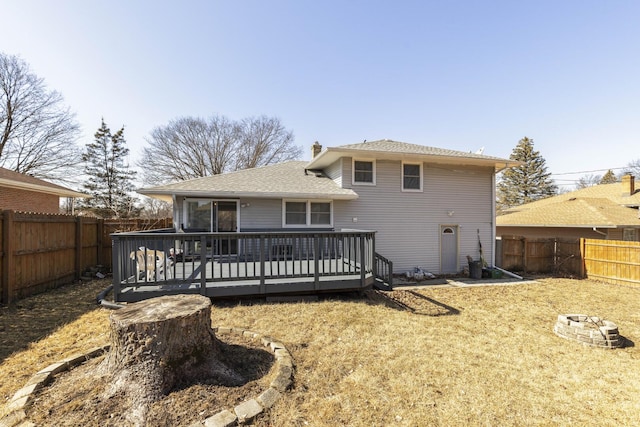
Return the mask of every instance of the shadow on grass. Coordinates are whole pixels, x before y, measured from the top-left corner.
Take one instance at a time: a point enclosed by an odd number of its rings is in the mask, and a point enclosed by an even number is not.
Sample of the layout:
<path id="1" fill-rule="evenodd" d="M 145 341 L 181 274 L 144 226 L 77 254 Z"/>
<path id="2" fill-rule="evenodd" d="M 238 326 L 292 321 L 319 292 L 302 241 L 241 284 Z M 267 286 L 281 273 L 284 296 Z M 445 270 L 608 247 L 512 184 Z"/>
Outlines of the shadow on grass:
<path id="1" fill-rule="evenodd" d="M 619 338 L 622 342 L 622 344 L 620 348 L 635 347 L 635 345 L 634 341 L 631 340 L 621 335 L 620 334 Z"/>
<path id="2" fill-rule="evenodd" d="M 55 289 L 19 300 L 7 306 L 0 306 L 0 364 L 13 353 L 26 349 L 30 344 L 39 341 L 52 333 L 59 328 L 75 320 L 82 315 L 97 308 L 96 295 L 110 285 L 110 278 L 83 283 L 74 283 Z"/>
<path id="3" fill-rule="evenodd" d="M 430 316 L 435 316 L 456 315 L 460 314 L 460 310 L 438 301 L 432 298 L 411 290 L 400 290 L 398 291 L 375 291 L 368 294 L 370 298 L 381 301 L 386 305 L 396 309 L 412 311 L 415 314 Z"/>
<path id="4" fill-rule="evenodd" d="M 424 300 L 434 305 L 443 309 L 445 312 L 436 315 L 456 315 L 460 314 L 460 310 L 426 296 L 416 292 L 412 291 L 407 291 L 410 293 L 416 298 Z M 423 314 L 418 312 L 415 314 Z"/>
<path id="5" fill-rule="evenodd" d="M 304 295 L 263 298 L 252 297 L 248 298 L 237 298 L 220 299 L 212 301 L 215 306 L 224 307 L 232 307 L 240 302 L 246 305 L 253 305 L 287 303 L 337 300 L 342 301 L 375 303 L 382 304 L 391 308 L 404 311 L 409 311 L 415 314 L 430 316 L 459 315 L 460 310 L 412 290 L 404 290 L 386 291 L 370 289 L 362 292 L 325 293 L 318 295 L 314 294 Z"/>

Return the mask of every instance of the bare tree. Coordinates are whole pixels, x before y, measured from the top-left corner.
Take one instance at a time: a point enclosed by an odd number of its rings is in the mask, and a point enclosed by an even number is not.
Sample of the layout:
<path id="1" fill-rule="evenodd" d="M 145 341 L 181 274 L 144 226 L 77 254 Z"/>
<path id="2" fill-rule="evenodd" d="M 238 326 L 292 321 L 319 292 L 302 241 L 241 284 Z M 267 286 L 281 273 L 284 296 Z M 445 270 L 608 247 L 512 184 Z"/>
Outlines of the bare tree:
<path id="1" fill-rule="evenodd" d="M 242 134 L 236 158 L 236 170 L 251 168 L 263 165 L 271 164 L 293 159 L 300 157 L 301 153 L 301 148 L 293 145 L 294 137 L 292 132 L 286 130 L 277 118 L 270 118 L 265 116 L 261 116 L 256 118 L 249 118 L 242 121 L 241 124 Z"/>
<path id="2" fill-rule="evenodd" d="M 30 72 L 28 65 L 18 57 L 0 53 L 0 166 L 19 172 L 46 179 L 54 179 L 65 181 L 65 177 L 77 175 L 69 174 L 69 170 L 79 165 L 81 160 L 81 150 L 75 143 L 79 134 L 79 126 L 70 110 L 63 105 L 63 98 L 58 92 L 48 90 L 43 79 Z"/>
<path id="3" fill-rule="evenodd" d="M 599 184 L 602 178 L 600 175 L 593 175 L 589 174 L 591 175 L 585 175 L 581 177 L 580 178 L 577 182 L 576 185 L 576 189 L 581 189 L 597 185 Z"/>
<path id="4" fill-rule="evenodd" d="M 167 126 L 154 128 L 148 140 L 149 145 L 143 149 L 142 157 L 137 165 L 143 170 L 143 182 L 155 184 L 179 180 L 184 180 L 218 174 L 225 171 L 233 155 L 233 149 L 239 134 L 239 126 L 223 117 L 215 116 L 207 120 L 196 118 L 186 117 L 171 121 Z"/>
<path id="5" fill-rule="evenodd" d="M 624 169 L 622 173 L 622 175 L 627 174 L 631 174 L 635 176 L 636 177 L 640 177 L 640 159 L 636 159 L 628 163 L 628 164 Z"/>
<path id="6" fill-rule="evenodd" d="M 172 204 L 165 201 L 156 199 L 149 197 L 144 197 L 142 201 L 142 209 L 140 217 L 150 219 L 159 219 L 168 218 L 172 217 L 173 213 L 172 208 Z"/>
<path id="7" fill-rule="evenodd" d="M 265 165 L 297 158 L 301 155 L 301 149 L 293 144 L 293 134 L 285 129 L 278 119 L 263 117 L 245 119 L 238 123 L 221 116 L 214 116 L 208 119 L 185 117 L 173 120 L 168 125 L 154 128 L 147 140 L 148 145 L 143 150 L 142 156 L 137 164 L 142 170 L 144 183 L 153 185 L 219 174 L 230 171 Z"/>

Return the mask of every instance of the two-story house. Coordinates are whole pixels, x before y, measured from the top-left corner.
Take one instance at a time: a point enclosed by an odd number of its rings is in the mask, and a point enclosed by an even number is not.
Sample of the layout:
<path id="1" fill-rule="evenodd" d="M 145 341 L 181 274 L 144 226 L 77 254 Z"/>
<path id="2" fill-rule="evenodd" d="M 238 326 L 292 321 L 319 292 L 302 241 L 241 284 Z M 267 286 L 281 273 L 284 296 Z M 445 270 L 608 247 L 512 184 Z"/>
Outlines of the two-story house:
<path id="1" fill-rule="evenodd" d="M 467 263 L 467 255 L 479 260 L 481 244 L 485 261 L 493 265 L 495 246 L 495 177 L 498 172 L 519 162 L 496 157 L 387 140 L 380 140 L 323 149 L 317 142 L 312 147 L 312 159 L 308 161 L 293 161 L 138 190 L 141 194 L 173 202 L 174 224 L 179 231 L 241 232 L 285 230 L 341 230 L 350 229 L 371 230 L 376 232 L 375 250 L 394 262 L 395 270 L 400 272 L 419 267 L 437 274 L 458 273 Z"/>

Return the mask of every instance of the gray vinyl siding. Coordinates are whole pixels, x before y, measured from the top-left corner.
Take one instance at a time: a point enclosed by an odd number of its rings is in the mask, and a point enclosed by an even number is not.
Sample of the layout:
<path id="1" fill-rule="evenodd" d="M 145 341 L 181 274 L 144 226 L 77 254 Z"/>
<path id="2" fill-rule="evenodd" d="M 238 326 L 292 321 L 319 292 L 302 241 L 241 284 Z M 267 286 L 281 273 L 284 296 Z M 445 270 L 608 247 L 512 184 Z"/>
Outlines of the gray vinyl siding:
<path id="1" fill-rule="evenodd" d="M 436 274 L 440 274 L 440 225 L 456 225 L 459 230 L 458 243 L 459 247 L 458 264 L 461 270 L 467 263 L 466 255 L 479 260 L 478 230 L 485 260 L 491 264 L 493 245 L 493 216 L 491 199 L 493 194 L 493 170 L 485 168 L 456 170 L 446 167 L 423 164 L 423 192 L 401 192 L 401 161 L 376 161 L 376 185 L 351 185 L 351 159 L 345 158 L 343 162 L 343 186 L 352 188 L 360 196 L 356 201 L 334 201 L 334 225 L 336 229 L 352 228 L 376 231 L 376 252 L 392 260 L 396 273 L 418 266 Z"/>
<path id="2" fill-rule="evenodd" d="M 327 176 L 335 182 L 338 186 L 342 187 L 343 182 L 342 169 L 342 160 L 344 159 L 340 159 L 335 162 L 327 168 L 324 171 Z"/>
<path id="3" fill-rule="evenodd" d="M 273 229 L 278 229 L 282 228 L 282 199 L 241 199 L 240 204 L 240 221 L 241 231 Z"/>

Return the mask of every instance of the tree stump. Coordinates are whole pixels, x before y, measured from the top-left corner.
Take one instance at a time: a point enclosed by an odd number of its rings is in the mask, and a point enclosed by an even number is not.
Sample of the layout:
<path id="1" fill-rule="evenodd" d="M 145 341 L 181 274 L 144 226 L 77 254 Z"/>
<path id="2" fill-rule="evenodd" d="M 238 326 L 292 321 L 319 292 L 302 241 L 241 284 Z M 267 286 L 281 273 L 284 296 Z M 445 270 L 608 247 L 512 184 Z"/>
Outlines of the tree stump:
<path id="1" fill-rule="evenodd" d="M 132 423 L 143 426 L 148 405 L 166 394 L 178 385 L 186 385 L 198 379 L 230 386 L 242 384 L 242 378 L 218 360 L 218 341 L 211 326 L 211 303 L 208 298 L 198 295 L 178 295 L 159 297 L 132 304 L 110 314 L 111 348 L 101 367 L 111 381 L 106 397 L 124 393 L 131 405 L 128 409 Z"/>

